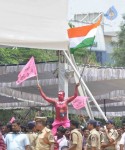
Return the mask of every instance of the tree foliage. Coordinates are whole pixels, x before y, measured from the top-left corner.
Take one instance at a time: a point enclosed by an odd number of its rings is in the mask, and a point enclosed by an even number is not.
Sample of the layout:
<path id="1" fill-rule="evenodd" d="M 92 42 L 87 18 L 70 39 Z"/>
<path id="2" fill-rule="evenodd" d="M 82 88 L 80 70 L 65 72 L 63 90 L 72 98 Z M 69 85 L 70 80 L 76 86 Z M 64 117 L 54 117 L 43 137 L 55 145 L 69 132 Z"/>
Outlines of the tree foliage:
<path id="1" fill-rule="evenodd" d="M 79 49 L 74 52 L 74 56 L 76 60 L 77 63 L 81 64 L 85 64 L 96 65 L 97 63 L 96 56 L 95 52 L 94 52 L 90 50 L 85 48 L 80 48 L 82 49 Z"/>
<path id="2" fill-rule="evenodd" d="M 15 64 L 26 63 L 33 55 L 34 57 L 36 61 L 36 62 L 40 62 L 53 61 L 58 59 L 56 55 L 56 51 L 44 50 L 33 49 L 23 48 L 0 48 L 0 63 L 1 65 L 8 64 Z"/>
<path id="3" fill-rule="evenodd" d="M 125 66 L 125 16 L 123 16 L 123 20 L 124 20 L 121 24 L 120 29 L 121 29 L 119 33 L 118 34 L 118 41 L 117 42 L 113 42 L 114 49 L 112 55 L 112 57 L 115 61 L 115 66 L 119 66 L 120 67 Z"/>
<path id="4" fill-rule="evenodd" d="M 33 55 L 34 57 L 36 62 L 43 62 L 50 61 L 54 61 L 58 60 L 58 58 L 56 54 L 56 51 L 50 50 L 40 50 L 36 49 L 22 48 L 0 48 L 0 65 L 11 64 L 21 64 L 21 63 L 23 64 L 27 62 Z M 75 51 L 74 55 L 77 63 L 82 64 L 97 64 L 96 57 L 95 53 L 87 49 L 77 49 L 79 50 Z"/>

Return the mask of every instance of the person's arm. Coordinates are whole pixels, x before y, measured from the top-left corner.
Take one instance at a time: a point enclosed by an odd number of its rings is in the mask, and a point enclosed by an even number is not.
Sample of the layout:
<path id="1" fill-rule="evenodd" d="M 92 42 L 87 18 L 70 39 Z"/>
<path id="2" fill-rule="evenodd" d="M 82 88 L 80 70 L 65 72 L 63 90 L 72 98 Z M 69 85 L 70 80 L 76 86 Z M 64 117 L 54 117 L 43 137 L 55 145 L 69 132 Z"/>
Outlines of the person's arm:
<path id="1" fill-rule="evenodd" d="M 73 150 L 77 147 L 78 141 L 78 135 L 75 133 L 71 133 L 71 138 L 72 136 L 71 140 L 72 138 L 72 144 L 70 148 L 67 150 Z"/>
<path id="2" fill-rule="evenodd" d="M 50 131 L 48 135 L 48 140 L 50 144 L 50 150 L 54 150 L 54 141 L 55 143 L 54 137 L 51 131 Z"/>
<path id="3" fill-rule="evenodd" d="M 77 83 L 75 87 L 74 95 L 70 97 L 66 100 L 67 104 L 73 101 L 78 95 L 78 87 L 80 84 L 81 83 Z"/>
<path id="4" fill-rule="evenodd" d="M 51 103 L 55 104 L 55 100 L 46 96 L 46 95 L 43 91 L 40 85 L 38 83 L 38 88 L 42 97 L 48 102 Z"/>
<path id="5" fill-rule="evenodd" d="M 124 149 L 124 145 L 122 144 L 120 144 L 120 150 L 124 150 L 123 147 Z"/>
<path id="6" fill-rule="evenodd" d="M 26 147 L 25 145 L 25 150 L 31 150 L 30 146 L 28 144 Z"/>
<path id="7" fill-rule="evenodd" d="M 106 143 L 108 144 L 103 143 L 101 146 L 102 149 L 113 145 L 112 143 Z"/>
<path id="8" fill-rule="evenodd" d="M 72 150 L 76 149 L 77 144 L 73 144 L 68 150 Z"/>
<path id="9" fill-rule="evenodd" d="M 109 141 L 110 144 L 114 143 L 114 139 L 109 136 L 108 131 L 109 130 L 105 130 L 105 132 Z"/>
<path id="10" fill-rule="evenodd" d="M 119 143 L 120 147 L 120 150 L 124 150 L 125 138 L 125 133 L 123 133 L 121 139 Z"/>
<path id="11" fill-rule="evenodd" d="M 101 146 L 103 148 L 105 148 L 113 145 L 114 144 L 114 140 L 112 139 L 110 139 L 109 143 L 105 144 L 107 143 L 102 143 Z"/>
<path id="12" fill-rule="evenodd" d="M 6 150 L 6 146 L 3 139 L 1 132 L 0 135 L 0 149 L 2 150 Z"/>
<path id="13" fill-rule="evenodd" d="M 114 136 L 112 137 L 109 136 L 108 131 L 106 128 L 105 133 L 107 137 L 109 142 L 106 144 L 105 143 L 100 146 L 103 148 L 104 148 L 114 145 L 115 140 Z"/>
<path id="14" fill-rule="evenodd" d="M 50 150 L 54 150 L 54 143 L 52 143 L 50 149 Z"/>
<path id="15" fill-rule="evenodd" d="M 98 144 L 98 140 L 99 140 L 97 135 L 95 134 L 91 134 L 90 139 L 91 137 L 91 150 L 97 150 Z"/>
<path id="16" fill-rule="evenodd" d="M 25 150 L 31 150 L 30 143 L 28 136 L 25 134 L 24 135 L 24 142 Z M 23 133 L 22 132 L 22 134 L 23 134 Z"/>

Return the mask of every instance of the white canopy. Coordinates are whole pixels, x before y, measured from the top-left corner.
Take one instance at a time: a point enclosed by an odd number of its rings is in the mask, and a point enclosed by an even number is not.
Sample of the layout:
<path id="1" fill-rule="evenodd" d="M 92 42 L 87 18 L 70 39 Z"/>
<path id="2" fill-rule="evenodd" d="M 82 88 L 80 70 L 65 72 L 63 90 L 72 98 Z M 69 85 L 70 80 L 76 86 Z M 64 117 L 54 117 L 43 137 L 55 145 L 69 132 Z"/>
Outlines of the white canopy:
<path id="1" fill-rule="evenodd" d="M 5 45 L 9 46 L 22 47 L 36 48 L 45 49 L 66 50 L 68 49 L 68 45 L 67 28 L 68 24 L 67 23 L 68 1 L 69 0 L 0 0 L 0 45 Z"/>

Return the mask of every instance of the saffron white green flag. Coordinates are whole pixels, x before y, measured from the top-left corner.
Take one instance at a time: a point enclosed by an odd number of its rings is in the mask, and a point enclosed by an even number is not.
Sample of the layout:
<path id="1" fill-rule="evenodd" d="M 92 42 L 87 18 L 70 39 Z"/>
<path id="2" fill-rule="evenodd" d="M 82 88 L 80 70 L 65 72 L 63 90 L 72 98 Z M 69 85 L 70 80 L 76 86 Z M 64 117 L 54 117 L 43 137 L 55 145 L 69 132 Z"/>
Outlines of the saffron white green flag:
<path id="1" fill-rule="evenodd" d="M 81 48 L 88 47 L 92 46 L 94 41 L 97 29 L 97 28 L 100 24 L 101 20 L 101 16 L 100 18 L 97 22 L 93 24 L 80 27 L 77 27 L 68 29 L 68 33 L 70 45 L 70 52 L 73 54 L 75 50 Z"/>

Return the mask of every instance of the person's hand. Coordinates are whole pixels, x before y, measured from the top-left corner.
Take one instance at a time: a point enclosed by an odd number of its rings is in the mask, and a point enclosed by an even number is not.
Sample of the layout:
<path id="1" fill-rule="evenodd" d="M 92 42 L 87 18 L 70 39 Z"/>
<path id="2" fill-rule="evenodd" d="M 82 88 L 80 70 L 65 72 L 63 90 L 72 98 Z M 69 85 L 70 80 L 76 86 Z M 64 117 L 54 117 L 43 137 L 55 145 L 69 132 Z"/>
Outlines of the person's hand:
<path id="1" fill-rule="evenodd" d="M 105 143 L 101 143 L 101 147 L 102 149 L 106 148 L 106 144 Z"/>
<path id="2" fill-rule="evenodd" d="M 39 83 L 37 85 L 38 90 L 39 89 L 41 89 L 41 87 Z"/>
<path id="3" fill-rule="evenodd" d="M 108 131 L 105 127 L 104 131 L 107 135 L 108 133 Z"/>
<path id="4" fill-rule="evenodd" d="M 76 86 L 78 87 L 80 84 L 81 83 L 77 83 Z"/>

